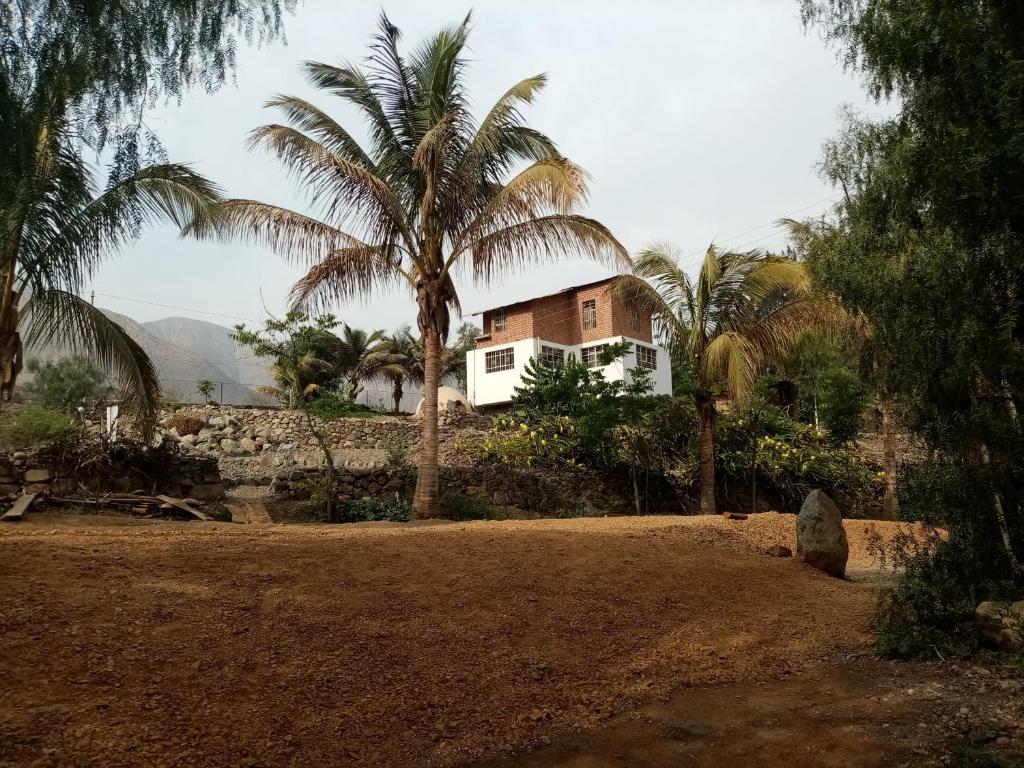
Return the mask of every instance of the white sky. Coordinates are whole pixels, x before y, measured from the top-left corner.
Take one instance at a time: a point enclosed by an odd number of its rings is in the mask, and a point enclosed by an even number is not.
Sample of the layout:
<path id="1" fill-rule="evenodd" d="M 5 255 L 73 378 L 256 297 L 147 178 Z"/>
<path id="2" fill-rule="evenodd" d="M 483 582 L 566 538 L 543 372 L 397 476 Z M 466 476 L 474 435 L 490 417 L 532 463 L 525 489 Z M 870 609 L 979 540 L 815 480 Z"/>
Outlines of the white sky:
<path id="1" fill-rule="evenodd" d="M 849 103 L 871 115 L 891 112 L 891 107 L 868 104 L 855 77 L 845 72 L 815 33 L 803 33 L 796 0 L 679 0 L 675 2 L 571 0 L 477 0 L 471 39 L 470 95 L 480 115 L 510 86 L 524 77 L 546 71 L 550 84 L 526 114 L 531 125 L 552 137 L 564 154 L 592 174 L 590 214 L 605 223 L 632 252 L 653 240 L 673 240 L 693 265 L 711 240 L 736 248 L 781 246 L 785 239 L 770 223 L 791 213 L 806 216 L 826 211 L 835 192 L 816 173 L 822 142 L 836 133 L 838 108 Z M 260 105 L 274 92 L 309 97 L 358 136 L 364 135 L 357 114 L 332 96 L 314 91 L 300 77 L 297 64 L 308 59 L 330 62 L 362 59 L 382 5 L 352 0 L 306 0 L 286 22 L 287 45 L 239 50 L 237 84 L 157 110 L 148 121 L 163 139 L 171 161 L 191 163 L 233 195 L 305 209 L 280 166 L 270 158 L 244 149 L 247 131 L 282 117 Z M 268 251 L 246 246 L 181 241 L 170 227 L 149 230 L 137 244 L 105 265 L 95 279 L 96 303 L 142 321 L 180 314 L 232 326 L 236 317 L 259 321 L 265 307 L 283 314 L 288 289 L 300 273 Z M 567 261 L 488 287 L 458 285 L 464 309 L 474 310 L 600 278 L 608 273 L 592 263 Z M 383 7 L 403 32 L 406 49 L 442 25 L 460 20 L 468 8 L 467 0 L 388 0 Z M 399 293 L 337 308 L 336 314 L 354 326 L 389 328 L 415 321 L 412 295 Z M 195 313 L 111 297 L 126 297 L 231 316 Z"/>

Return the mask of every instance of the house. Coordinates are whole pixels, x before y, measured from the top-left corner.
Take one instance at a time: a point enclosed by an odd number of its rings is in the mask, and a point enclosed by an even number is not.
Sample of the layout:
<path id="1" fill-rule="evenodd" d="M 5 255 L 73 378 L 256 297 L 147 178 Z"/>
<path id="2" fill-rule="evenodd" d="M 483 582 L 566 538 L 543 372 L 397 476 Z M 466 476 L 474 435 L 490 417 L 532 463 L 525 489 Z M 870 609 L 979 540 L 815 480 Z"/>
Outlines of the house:
<path id="1" fill-rule="evenodd" d="M 608 380 L 622 380 L 629 376 L 629 370 L 636 367 L 650 369 L 654 394 L 671 394 L 671 368 L 668 352 L 653 341 L 651 316 L 629 305 L 612 290 L 613 277 L 535 298 L 475 313 L 482 314 L 482 335 L 476 339 L 476 348 L 467 353 L 467 396 L 476 407 L 509 403 L 531 357 L 559 363 L 572 355 L 590 367 L 598 367 L 600 351 L 605 345 L 625 340 L 633 344 L 630 354 L 601 369 Z"/>

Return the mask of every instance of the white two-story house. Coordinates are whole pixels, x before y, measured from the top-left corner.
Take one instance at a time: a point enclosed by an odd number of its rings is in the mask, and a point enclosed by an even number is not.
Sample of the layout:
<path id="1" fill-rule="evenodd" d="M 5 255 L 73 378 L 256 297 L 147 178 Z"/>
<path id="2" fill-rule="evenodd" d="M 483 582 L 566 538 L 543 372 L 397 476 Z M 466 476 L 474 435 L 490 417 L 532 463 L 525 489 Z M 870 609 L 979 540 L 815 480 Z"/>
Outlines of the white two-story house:
<path id="1" fill-rule="evenodd" d="M 630 369 L 638 367 L 650 370 L 653 394 L 672 394 L 671 367 L 668 352 L 653 341 L 651 317 L 646 313 L 628 305 L 612 291 L 613 277 L 555 293 L 476 313 L 482 315 L 483 334 L 476 340 L 476 348 L 467 353 L 467 397 L 476 406 L 499 405 L 510 401 L 515 387 L 520 385 L 526 364 L 531 357 L 563 362 L 570 354 L 590 367 L 598 367 L 601 348 L 611 343 L 627 341 L 633 344 L 631 352 L 623 358 L 601 369 L 608 380 L 624 380 Z"/>

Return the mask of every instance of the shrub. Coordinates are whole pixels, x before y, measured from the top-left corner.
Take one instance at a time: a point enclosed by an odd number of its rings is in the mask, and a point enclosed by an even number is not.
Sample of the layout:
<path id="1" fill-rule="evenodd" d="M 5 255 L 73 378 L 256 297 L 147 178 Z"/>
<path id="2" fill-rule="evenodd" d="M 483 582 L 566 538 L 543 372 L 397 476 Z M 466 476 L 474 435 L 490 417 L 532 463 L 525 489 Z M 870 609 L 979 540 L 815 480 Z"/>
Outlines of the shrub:
<path id="1" fill-rule="evenodd" d="M 488 519 L 491 515 L 491 505 L 487 500 L 479 496 L 456 491 L 446 491 L 441 495 L 440 504 L 442 517 L 453 520 L 475 520 Z"/>
<path id="2" fill-rule="evenodd" d="M 378 521 L 409 522 L 413 516 L 412 506 L 409 501 L 396 494 L 394 496 L 363 499 L 351 499 L 341 502 L 339 513 L 339 522 L 355 522 Z"/>
<path id="3" fill-rule="evenodd" d="M 386 460 L 389 465 L 398 468 L 404 467 L 408 464 L 409 452 L 409 447 L 404 441 L 400 440 L 389 441 L 385 444 Z"/>
<path id="4" fill-rule="evenodd" d="M 0 431 L 0 444 L 7 448 L 30 448 L 45 444 L 68 440 L 77 433 L 78 428 L 74 420 L 67 413 L 36 405 L 31 405 L 11 416 Z"/>
<path id="5" fill-rule="evenodd" d="M 923 545 L 911 542 L 908 536 L 897 537 L 887 549 L 878 553 L 903 571 L 894 590 L 880 608 L 875 631 L 879 652 L 897 658 L 917 658 L 970 655 L 980 646 L 974 628 L 974 610 L 982 600 L 1019 600 L 1019 589 L 1010 574 L 1010 565 L 991 511 L 992 479 L 986 468 L 939 461 L 910 471 L 900 479 L 899 489 L 901 516 L 923 522 L 926 527 L 944 526 L 949 533 L 945 538 L 933 533 Z"/>
<path id="6" fill-rule="evenodd" d="M 571 465 L 576 463 L 576 458 L 579 453 L 579 434 L 574 421 L 567 416 L 540 416 L 530 422 L 509 418 L 499 419 L 492 428 L 489 435 L 484 439 L 462 444 L 466 449 L 483 459 L 518 467 L 526 467 L 563 462 Z"/>
<path id="7" fill-rule="evenodd" d="M 198 418 L 179 413 L 174 413 L 167 421 L 167 429 L 176 429 L 179 436 L 192 435 L 197 435 L 205 426 L 204 422 Z"/>
<path id="8" fill-rule="evenodd" d="M 37 360 L 31 360 L 28 365 L 28 369 L 34 376 L 31 387 L 33 399 L 38 405 L 48 408 L 73 413 L 80 407 L 91 410 L 100 400 L 111 392 L 111 388 L 106 384 L 107 376 L 89 359 L 82 356 L 72 356 L 58 360 L 41 363 Z"/>
<path id="9" fill-rule="evenodd" d="M 326 392 L 319 395 L 307 404 L 306 409 L 310 415 L 323 421 L 329 421 L 342 418 L 357 417 L 366 417 L 376 415 L 376 411 L 346 398 L 336 393 Z"/>
<path id="10" fill-rule="evenodd" d="M 831 494 L 842 493 L 857 498 L 873 498 L 881 494 L 884 475 L 879 468 L 860 455 L 854 446 L 833 444 L 811 426 L 790 418 L 780 408 L 769 406 L 761 409 L 755 424 L 748 411 L 727 412 L 720 415 L 716 428 L 716 474 L 727 492 L 729 487 L 748 488 L 756 440 L 756 474 L 759 493 L 764 491 L 774 496 L 789 510 L 796 511 L 808 493 L 817 487 Z"/>

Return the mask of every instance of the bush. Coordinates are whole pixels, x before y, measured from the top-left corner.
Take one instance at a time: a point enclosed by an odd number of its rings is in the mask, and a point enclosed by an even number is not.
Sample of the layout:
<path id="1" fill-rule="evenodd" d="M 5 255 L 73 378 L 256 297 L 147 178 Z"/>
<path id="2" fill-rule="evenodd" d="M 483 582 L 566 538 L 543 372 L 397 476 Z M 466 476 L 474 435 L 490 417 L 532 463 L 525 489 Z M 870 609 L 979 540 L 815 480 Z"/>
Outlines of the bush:
<path id="1" fill-rule="evenodd" d="M 860 455 L 855 446 L 832 444 L 811 426 L 790 418 L 780 408 L 768 406 L 761 409 L 756 421 L 749 412 L 740 411 L 721 413 L 716 426 L 716 468 L 717 478 L 727 495 L 732 488 L 748 489 L 756 439 L 756 472 L 758 491 L 774 496 L 786 509 L 796 512 L 811 489 L 820 488 L 833 495 L 844 494 L 857 499 L 874 499 L 881 496 L 885 476 L 879 468 Z"/>
<path id="2" fill-rule="evenodd" d="M 881 654 L 901 658 L 933 658 L 939 653 L 946 657 L 969 655 L 979 648 L 974 622 L 974 610 L 982 600 L 1019 600 L 1019 588 L 1011 577 L 1009 563 L 991 512 L 992 480 L 986 468 L 946 462 L 922 466 L 900 478 L 899 492 L 902 517 L 920 521 L 934 532 L 923 545 L 911 541 L 909 536 L 899 536 L 880 554 L 903 571 L 895 588 L 880 608 L 876 629 L 876 643 Z M 940 538 L 932 526 L 945 526 L 949 535 Z"/>
<path id="3" fill-rule="evenodd" d="M 106 382 L 107 377 L 91 360 L 82 356 L 74 356 L 41 363 L 37 360 L 31 360 L 28 365 L 28 369 L 34 376 L 31 386 L 33 400 L 39 405 L 47 408 L 73 413 L 80 407 L 90 410 L 104 397 L 110 394 L 111 389 Z"/>
<path id="4" fill-rule="evenodd" d="M 491 515 L 491 505 L 487 500 L 479 496 L 456 491 L 446 491 L 441 495 L 440 504 L 442 517 L 453 520 L 475 520 L 488 519 Z"/>
<path id="5" fill-rule="evenodd" d="M 198 418 L 179 413 L 174 413 L 167 421 L 167 429 L 176 429 L 179 436 L 192 435 L 197 435 L 205 426 L 204 422 Z"/>
<path id="6" fill-rule="evenodd" d="M 336 393 L 327 392 L 319 395 L 308 403 L 306 407 L 307 412 L 312 416 L 323 421 L 329 421 L 342 418 L 359 417 L 367 417 L 376 415 L 376 411 L 346 398 Z"/>
<path id="7" fill-rule="evenodd" d="M 408 464 L 409 452 L 409 447 L 404 441 L 400 440 L 389 441 L 385 444 L 386 458 L 387 463 L 392 466 L 398 468 L 404 467 Z"/>
<path id="8" fill-rule="evenodd" d="M 409 522 L 413 516 L 413 511 L 409 501 L 396 494 L 390 497 L 378 497 L 366 499 L 351 499 L 343 501 L 340 505 L 339 516 L 339 522 L 355 522 L 378 521 Z"/>
<path id="9" fill-rule="evenodd" d="M 30 448 L 49 443 L 66 441 L 77 433 L 78 427 L 73 419 L 67 413 L 36 405 L 31 405 L 11 416 L 0 431 L 0 444 L 9 449 Z"/>
<path id="10" fill-rule="evenodd" d="M 562 462 L 574 465 L 581 450 L 579 444 L 579 434 L 574 421 L 567 416 L 539 416 L 529 422 L 508 418 L 499 419 L 492 428 L 487 438 L 462 444 L 465 449 L 483 459 L 522 468 L 538 465 L 550 465 Z"/>

